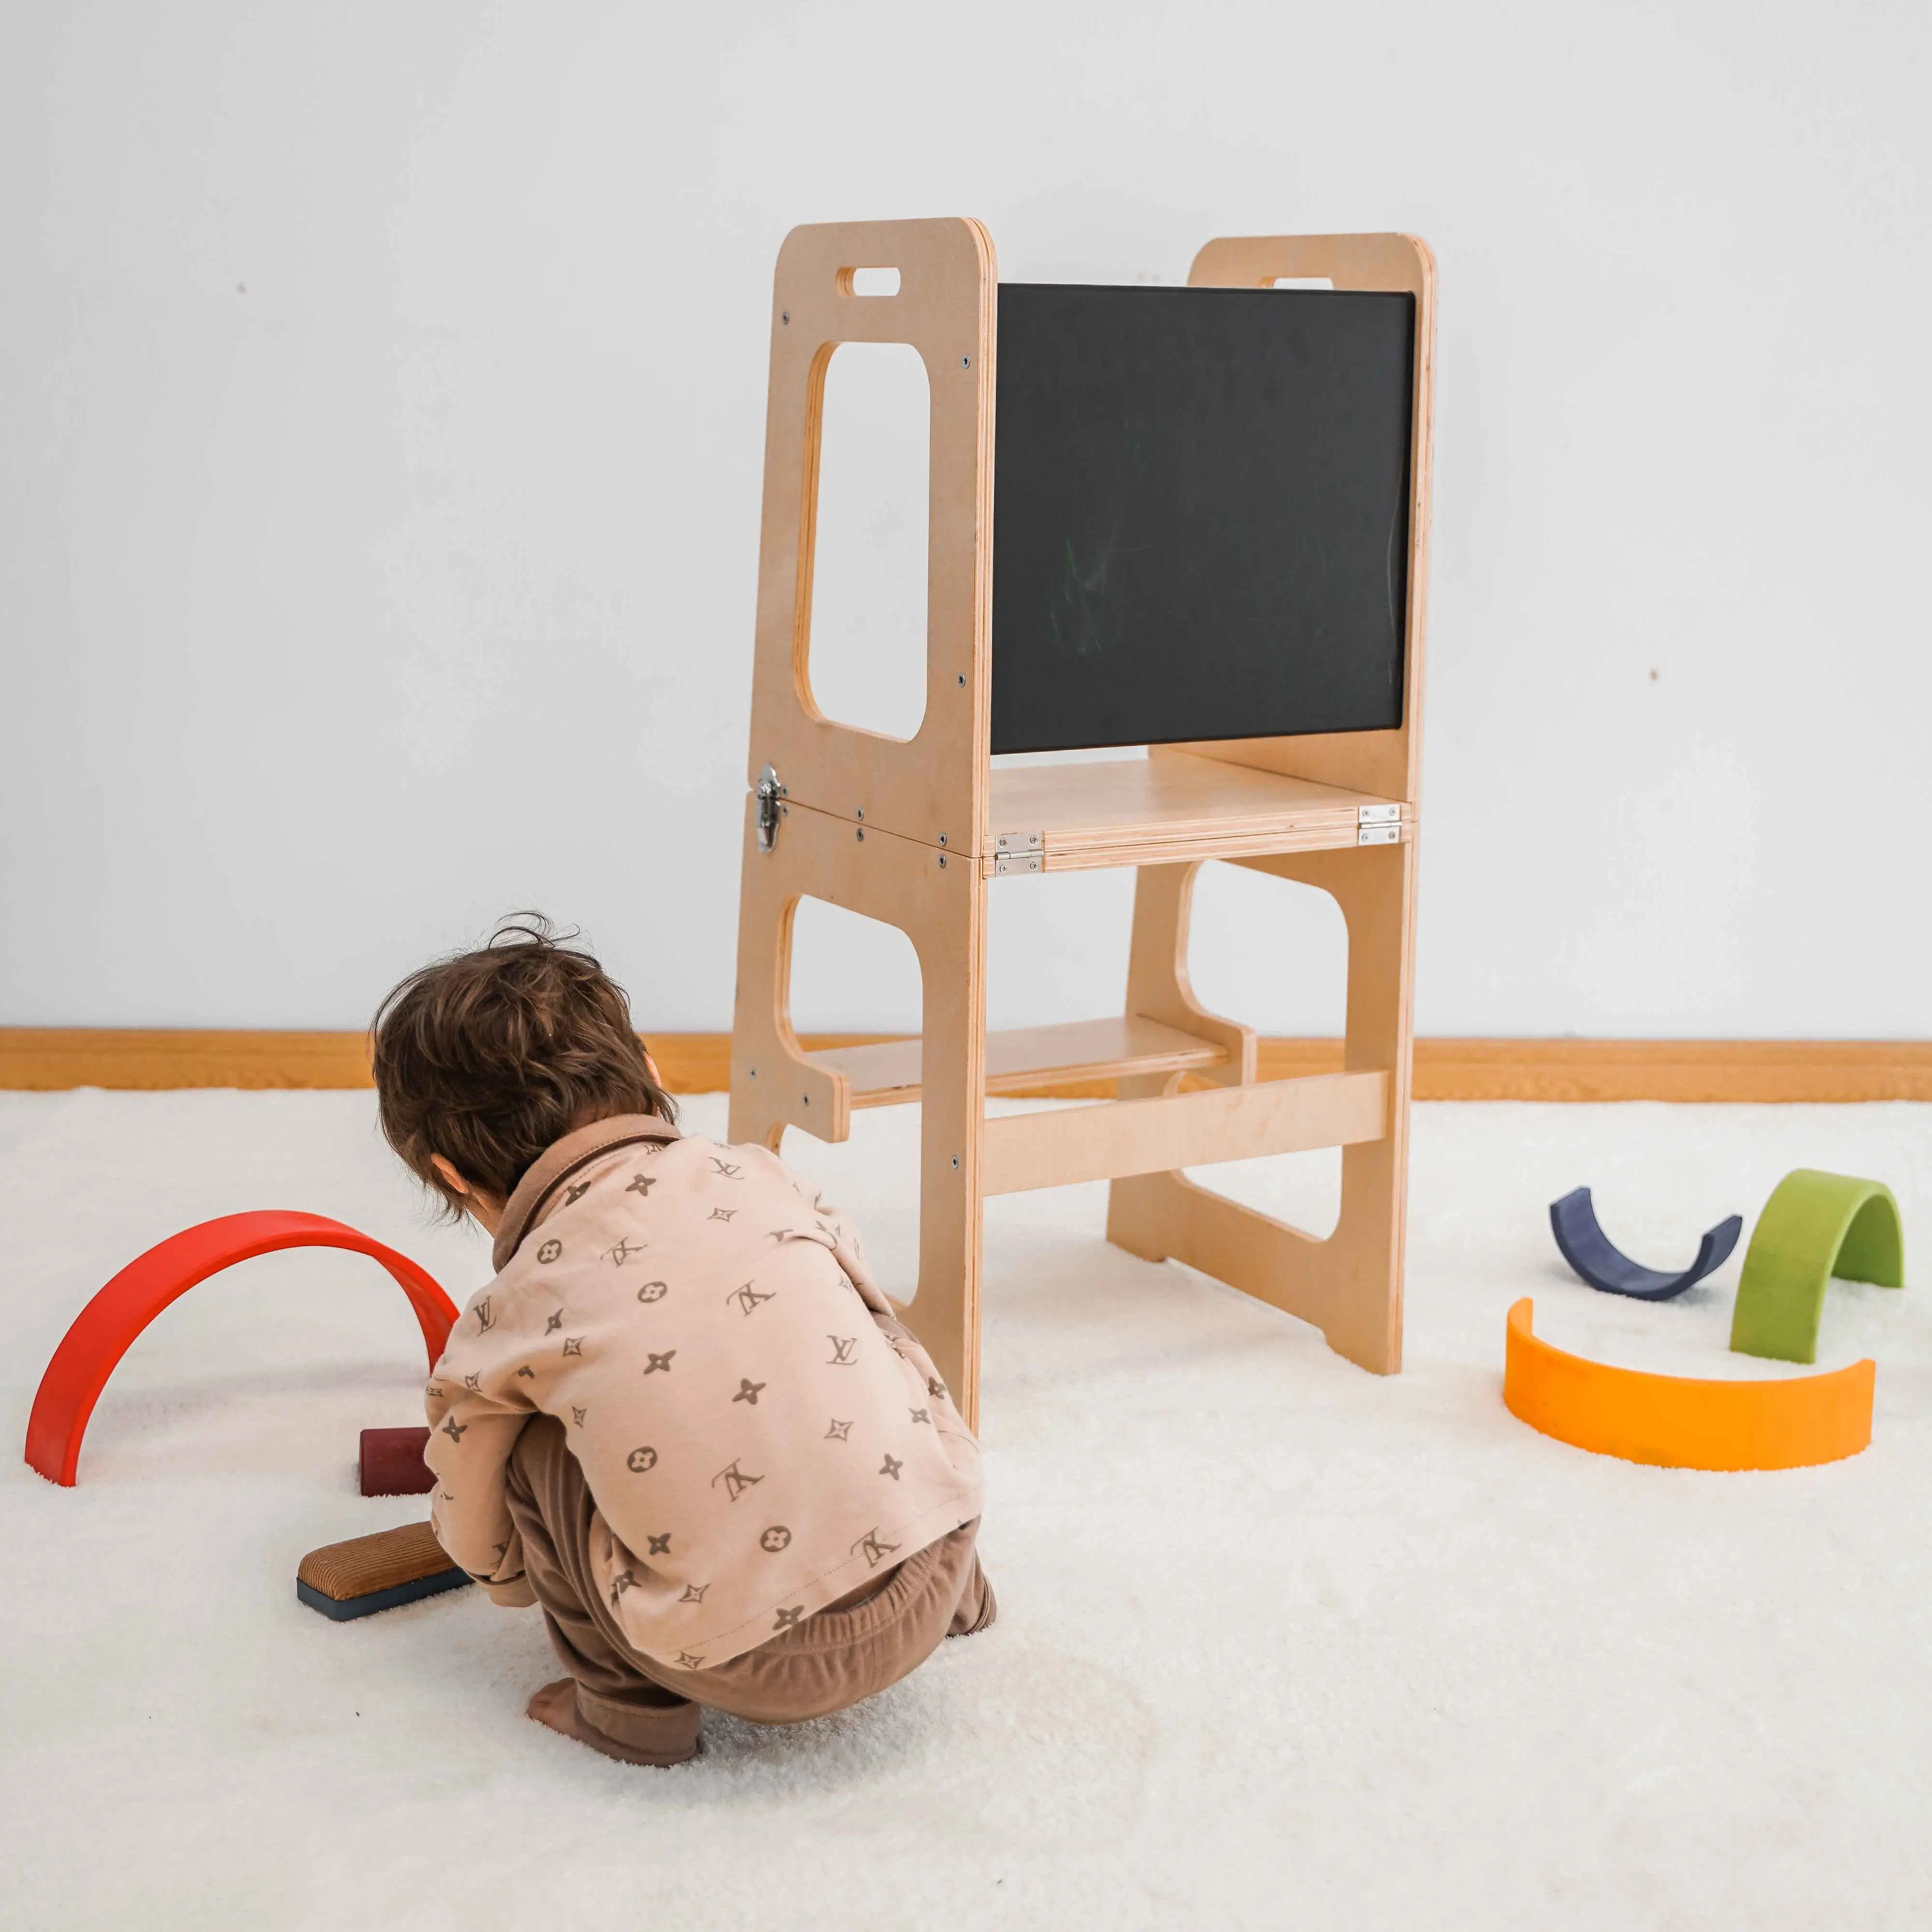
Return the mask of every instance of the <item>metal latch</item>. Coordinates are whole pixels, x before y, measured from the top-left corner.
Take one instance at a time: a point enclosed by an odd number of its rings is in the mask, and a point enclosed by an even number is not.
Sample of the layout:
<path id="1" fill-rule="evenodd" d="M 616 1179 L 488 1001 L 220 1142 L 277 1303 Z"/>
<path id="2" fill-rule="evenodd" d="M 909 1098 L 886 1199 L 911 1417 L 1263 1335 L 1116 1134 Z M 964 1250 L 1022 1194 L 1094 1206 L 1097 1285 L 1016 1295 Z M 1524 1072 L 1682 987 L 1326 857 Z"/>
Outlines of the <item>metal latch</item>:
<path id="1" fill-rule="evenodd" d="M 1043 868 L 1043 833 L 1036 832 L 995 835 L 994 876 L 1040 873 Z"/>
<path id="2" fill-rule="evenodd" d="M 1359 846 L 1388 845 L 1401 842 L 1401 806 L 1394 803 L 1364 805 L 1359 807 L 1358 842 Z"/>
<path id="3" fill-rule="evenodd" d="M 775 768 L 769 762 L 763 766 L 756 788 L 758 848 L 762 852 L 770 852 L 774 848 L 780 814 L 784 809 L 779 800 L 788 795 L 787 788 L 779 782 Z"/>

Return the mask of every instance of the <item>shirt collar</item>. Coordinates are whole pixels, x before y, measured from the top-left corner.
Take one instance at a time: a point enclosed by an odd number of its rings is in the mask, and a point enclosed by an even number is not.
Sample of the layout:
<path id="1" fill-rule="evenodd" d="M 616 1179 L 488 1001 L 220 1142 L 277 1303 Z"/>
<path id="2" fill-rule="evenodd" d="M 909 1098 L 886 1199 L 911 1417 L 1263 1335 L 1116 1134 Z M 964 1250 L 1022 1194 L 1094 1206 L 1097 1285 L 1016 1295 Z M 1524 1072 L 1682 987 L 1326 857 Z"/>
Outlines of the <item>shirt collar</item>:
<path id="1" fill-rule="evenodd" d="M 668 1142 L 682 1137 L 676 1126 L 654 1115 L 625 1114 L 609 1118 L 573 1131 L 550 1146 L 525 1173 L 506 1204 L 494 1241 L 492 1262 L 498 1273 L 506 1266 L 554 1192 L 572 1174 L 618 1147 L 645 1141 Z"/>

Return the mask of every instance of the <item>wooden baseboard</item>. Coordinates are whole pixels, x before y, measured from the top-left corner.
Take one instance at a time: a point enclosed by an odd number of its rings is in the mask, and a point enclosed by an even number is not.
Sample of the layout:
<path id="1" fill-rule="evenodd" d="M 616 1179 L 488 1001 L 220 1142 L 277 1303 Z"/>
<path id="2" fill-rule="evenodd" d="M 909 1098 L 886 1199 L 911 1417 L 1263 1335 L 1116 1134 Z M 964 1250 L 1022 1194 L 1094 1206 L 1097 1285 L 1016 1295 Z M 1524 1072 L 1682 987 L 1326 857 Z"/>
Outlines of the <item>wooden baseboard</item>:
<path id="1" fill-rule="evenodd" d="M 0 1089 L 52 1090 L 88 1086 L 121 1090 L 154 1090 L 203 1088 L 327 1089 L 364 1088 L 371 1084 L 366 1036 L 358 1032 L 162 1029 L 0 1028 Z"/>
<path id="2" fill-rule="evenodd" d="M 1418 1100 L 1559 1102 L 1660 1100 L 1684 1102 L 1932 1101 L 1932 1042 L 1429 1039 L 1416 1042 L 1414 1088 Z M 48 1091 L 88 1086 L 118 1089 L 362 1088 L 370 1084 L 366 1040 L 361 1033 L 0 1028 L 0 1088 Z M 728 1083 L 728 1034 L 653 1034 L 650 1045 L 668 1087 L 683 1094 L 722 1090 Z M 1334 1040 L 1274 1038 L 1261 1042 L 1261 1072 L 1267 1079 L 1340 1070 L 1340 1042 Z M 804 1037 L 810 1049 L 868 1042 L 891 1036 L 826 1033 Z M 1088 1082 L 1042 1090 L 1063 1097 L 1108 1097 L 1112 1083 Z"/>
<path id="3" fill-rule="evenodd" d="M 1844 1103 L 1899 1100 L 1932 1102 L 1932 1042 L 1721 1040 L 1499 1040 L 1433 1038 L 1416 1042 L 1414 1089 L 1419 1100 L 1588 1102 L 1643 1100 L 1720 1103 Z"/>

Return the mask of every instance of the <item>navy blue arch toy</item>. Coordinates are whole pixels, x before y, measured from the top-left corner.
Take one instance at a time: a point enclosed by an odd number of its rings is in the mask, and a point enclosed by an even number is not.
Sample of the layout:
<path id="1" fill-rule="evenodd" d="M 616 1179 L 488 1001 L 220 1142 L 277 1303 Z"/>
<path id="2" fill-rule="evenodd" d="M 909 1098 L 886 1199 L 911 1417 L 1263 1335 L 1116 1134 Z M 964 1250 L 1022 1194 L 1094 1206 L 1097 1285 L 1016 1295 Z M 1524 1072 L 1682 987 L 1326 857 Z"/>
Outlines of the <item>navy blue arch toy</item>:
<path id="1" fill-rule="evenodd" d="M 1680 1294 L 1720 1266 L 1732 1252 L 1743 1228 L 1742 1216 L 1733 1214 L 1703 1234 L 1695 1260 L 1686 1271 L 1670 1274 L 1646 1268 L 1630 1259 L 1607 1240 L 1597 1220 L 1590 1188 L 1581 1186 L 1550 1205 L 1550 1222 L 1556 1243 L 1568 1265 L 1589 1286 L 1602 1292 L 1658 1302 Z"/>

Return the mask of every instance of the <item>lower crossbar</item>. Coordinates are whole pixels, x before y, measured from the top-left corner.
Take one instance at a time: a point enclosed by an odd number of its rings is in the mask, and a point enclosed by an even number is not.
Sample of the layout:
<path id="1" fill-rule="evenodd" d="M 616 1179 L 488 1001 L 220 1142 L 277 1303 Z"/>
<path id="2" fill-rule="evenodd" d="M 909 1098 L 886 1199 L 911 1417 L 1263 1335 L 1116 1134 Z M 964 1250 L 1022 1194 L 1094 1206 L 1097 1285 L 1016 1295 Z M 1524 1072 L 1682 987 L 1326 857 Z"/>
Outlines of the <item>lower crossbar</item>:
<path id="1" fill-rule="evenodd" d="M 994 1195 L 1381 1139 L 1388 1132 L 1390 1076 L 1378 1071 L 1331 1074 L 1001 1117 L 986 1123 L 981 1192 Z"/>

